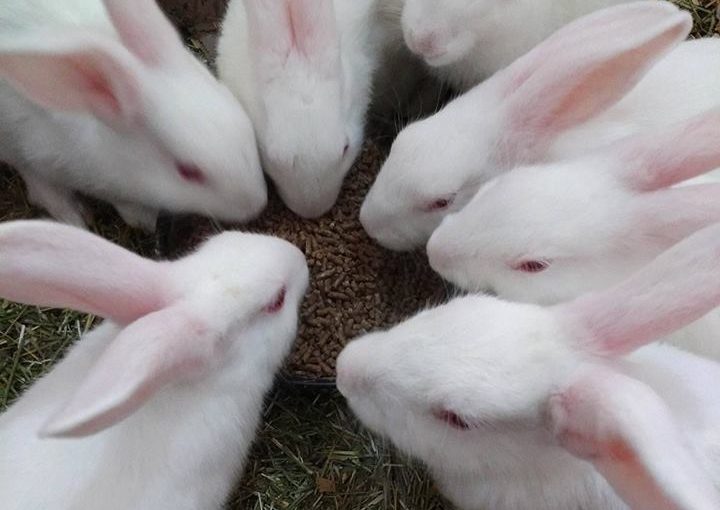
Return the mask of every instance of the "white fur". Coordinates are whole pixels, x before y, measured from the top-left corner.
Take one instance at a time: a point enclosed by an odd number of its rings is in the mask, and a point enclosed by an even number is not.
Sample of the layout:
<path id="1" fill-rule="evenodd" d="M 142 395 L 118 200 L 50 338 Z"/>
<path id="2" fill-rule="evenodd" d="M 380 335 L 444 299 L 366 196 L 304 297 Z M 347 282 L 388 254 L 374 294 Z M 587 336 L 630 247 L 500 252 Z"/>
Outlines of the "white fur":
<path id="1" fill-rule="evenodd" d="M 422 313 L 388 331 L 370 334 L 350 343 L 338 358 L 338 386 L 357 416 L 368 427 L 391 440 L 399 449 L 426 462 L 445 495 L 462 510 L 648 510 L 661 508 L 691 510 L 717 508 L 720 503 L 720 398 L 714 389 L 720 381 L 720 365 L 666 345 L 648 345 L 627 356 L 622 355 L 693 320 L 720 302 L 717 274 L 718 226 L 691 237 L 615 289 L 556 308 L 506 302 L 493 297 L 467 296 Z M 437 411 L 453 411 L 470 425 L 469 430 L 458 429 L 437 416 Z M 642 479 L 637 469 L 658 483 L 654 491 L 635 485 Z M 641 467 L 625 462 L 622 451 L 631 451 Z"/>
<path id="2" fill-rule="evenodd" d="M 229 221 L 245 221 L 260 213 L 266 202 L 266 192 L 250 120 L 235 99 L 184 46 L 153 1 L 91 0 L 5 0 L 0 7 L 0 80 L 0 116 L 0 158 L 16 167 L 25 180 L 31 200 L 65 222 L 81 226 L 84 222 L 74 192 L 80 192 L 112 202 L 129 223 L 153 229 L 158 210 L 205 214 Z M 58 109 L 25 98 L 27 88 L 16 87 L 15 57 L 28 61 L 19 68 L 34 69 L 33 88 L 44 82 L 59 83 L 67 73 L 67 67 L 54 68 L 47 63 L 61 62 L 60 46 L 90 52 L 77 58 L 88 70 L 93 47 L 104 52 L 108 67 L 113 58 L 131 80 L 137 96 L 134 101 L 117 98 L 126 116 L 104 118 L 86 104 Z M 142 40 L 145 51 L 161 52 L 160 62 L 150 64 L 124 44 L 104 4 L 111 5 L 123 20 L 129 39 Z M 194 165 L 205 173 L 205 184 L 184 181 L 176 169 L 178 163 Z M 58 85 L 52 103 L 60 103 L 70 94 Z M 29 55 L 40 55 L 45 60 L 31 65 Z M 152 26 L 142 26 L 136 19 L 152 20 Z M 109 68 L 93 67 L 99 73 L 109 72 Z"/>
<path id="3" fill-rule="evenodd" d="M 446 215 L 462 209 L 485 182 L 519 165 L 570 158 L 643 130 L 665 126 L 690 117 L 717 105 L 720 86 L 720 41 L 713 39 L 685 42 L 663 57 L 690 29 L 690 18 L 677 12 L 669 3 L 652 1 L 628 4 L 596 12 L 567 26 L 511 66 L 452 102 L 434 116 L 410 125 L 401 132 L 394 143 L 391 152 L 362 207 L 361 220 L 368 233 L 382 244 L 393 249 L 411 249 L 425 243 Z M 440 199 L 448 200 L 446 208 L 430 210 L 430 205 Z M 558 107 L 563 114 L 556 118 L 551 117 Z M 641 57 L 636 57 L 639 48 L 647 52 Z M 636 29 L 643 26 L 647 33 Z"/>
<path id="4" fill-rule="evenodd" d="M 360 151 L 364 136 L 365 119 L 371 96 L 372 82 L 385 48 L 391 47 L 391 5 L 384 10 L 378 10 L 377 0 L 332 0 L 304 3 L 304 9 L 326 9 L 334 11 L 335 27 L 332 20 L 321 26 L 315 26 L 310 34 L 273 18 L 284 15 L 289 7 L 277 8 L 261 0 L 231 0 L 224 20 L 219 47 L 218 66 L 221 80 L 228 85 L 248 111 L 253 121 L 265 170 L 274 181 L 283 199 L 292 210 L 306 218 L 323 215 L 335 202 L 344 178 Z M 302 38 L 322 41 L 307 54 L 291 47 L 283 49 L 285 61 L 278 63 L 271 45 L 284 38 L 291 29 L 302 45 Z M 258 29 L 263 37 L 274 36 L 272 41 L 255 41 L 251 27 L 248 6 L 262 16 L 264 25 Z M 320 16 L 311 11 L 308 16 Z"/>
<path id="5" fill-rule="evenodd" d="M 595 10 L 628 1 L 624 0 L 511 0 L 504 2 L 489 0 L 404 0 L 402 19 L 402 30 L 407 45 L 414 53 L 423 58 L 435 74 L 460 90 L 467 90 L 511 63 L 560 27 L 581 16 Z"/>
<path id="6" fill-rule="evenodd" d="M 720 128 L 720 109 L 716 109 L 665 130 L 647 132 L 624 140 L 586 156 L 563 162 L 517 168 L 488 183 L 464 209 L 446 217 L 430 239 L 427 249 L 431 265 L 445 278 L 466 290 L 491 290 L 504 299 L 543 304 L 552 304 L 573 299 L 586 292 L 604 288 L 628 276 L 669 247 L 697 230 L 720 220 L 718 174 L 705 174 L 720 165 L 720 145 L 716 142 Z M 716 310 L 701 321 L 672 335 L 674 344 L 720 360 L 720 348 L 712 333 L 720 330 L 720 313 Z M 526 272 L 518 268 L 521 262 L 544 261 L 548 267 L 541 272 Z M 670 187 L 679 181 L 682 187 Z"/>
<path id="7" fill-rule="evenodd" d="M 154 292 L 163 303 L 150 306 L 164 311 L 191 302 L 185 316 L 168 315 L 160 328 L 176 329 L 174 323 L 185 324 L 175 337 L 165 338 L 142 326 L 153 314 L 136 319 L 108 320 L 82 338 L 49 374 L 36 383 L 0 419 L 0 485 L 4 510 L 167 509 L 221 509 L 243 465 L 262 411 L 263 399 L 295 337 L 298 306 L 308 283 L 308 272 L 301 252 L 280 239 L 241 233 L 224 233 L 210 240 L 195 253 L 177 262 L 147 262 L 87 234 L 80 236 L 71 228 L 40 222 L 22 222 L 0 226 L 0 257 L 13 268 L 15 277 L 3 274 L 0 295 L 14 297 L 26 291 L 26 279 L 41 290 L 47 283 L 51 288 L 34 296 L 26 295 L 24 301 L 47 303 L 48 296 L 65 286 L 66 304 L 75 293 L 71 282 L 57 283 L 55 273 L 71 258 L 95 268 L 106 266 L 101 274 L 88 274 L 76 296 L 87 303 L 83 308 L 111 307 L 103 316 L 128 315 L 94 294 L 108 288 L 121 295 L 125 289 L 131 303 L 143 303 Z M 78 422 L 77 427 L 60 430 L 82 407 L 97 408 L 86 397 L 96 394 L 102 404 L 115 393 L 113 386 L 122 385 L 154 353 L 168 360 L 187 349 L 201 349 L 208 358 L 200 371 L 192 357 L 152 388 L 152 395 L 140 395 L 132 410 L 90 431 Z M 140 337 L 134 351 L 119 359 L 115 350 L 130 327 Z M 283 284 L 287 290 L 284 308 L 272 316 L 262 310 Z M 52 433 L 86 437 L 72 439 L 38 438 L 38 430 Z M 114 380 L 88 388 L 88 382 L 101 380 L 105 373 Z M 15 240 L 22 248 L 6 250 L 7 240 Z M 212 344 L 205 345 L 206 330 L 213 330 Z M 105 251 L 106 259 L 100 262 L 92 254 Z M 133 281 L 136 275 L 146 272 L 144 283 Z M 45 233 L 43 241 L 28 239 Z M 94 289 L 96 279 L 104 282 Z M 161 343 L 161 352 L 152 351 Z"/>

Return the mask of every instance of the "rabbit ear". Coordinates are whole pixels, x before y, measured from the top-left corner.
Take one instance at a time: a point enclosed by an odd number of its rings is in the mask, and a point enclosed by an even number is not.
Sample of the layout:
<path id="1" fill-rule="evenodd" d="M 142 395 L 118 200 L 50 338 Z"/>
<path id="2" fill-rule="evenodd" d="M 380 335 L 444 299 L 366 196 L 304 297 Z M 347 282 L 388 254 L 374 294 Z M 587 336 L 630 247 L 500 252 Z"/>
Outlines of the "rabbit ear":
<path id="1" fill-rule="evenodd" d="M 616 144 L 621 164 L 617 166 L 619 176 L 628 187 L 641 191 L 650 191 L 671 186 L 720 167 L 720 107 L 696 116 L 687 121 L 679 123 L 659 133 L 643 134 L 626 139 Z"/>
<path id="2" fill-rule="evenodd" d="M 634 200 L 634 217 L 642 232 L 661 242 L 666 242 L 668 246 L 678 242 L 693 233 L 714 223 L 720 222 L 720 183 L 708 183 L 668 188 L 649 193 L 640 194 Z"/>
<path id="3" fill-rule="evenodd" d="M 625 354 L 691 323 L 720 305 L 720 224 L 715 224 L 690 236 L 663 253 L 646 266 L 616 286 L 598 293 L 585 295 L 569 303 L 558 305 L 554 308 L 578 326 L 577 335 L 589 342 L 585 347 L 600 354 L 614 356 Z"/>
<path id="4" fill-rule="evenodd" d="M 573 383 L 551 398 L 549 405 L 549 415 L 553 431 L 562 446 L 576 456 L 591 462 L 612 486 L 621 498 L 634 510 L 710 510 L 720 508 L 720 496 L 687 447 L 681 434 L 664 402 L 645 384 L 606 368 L 595 367 L 581 374 Z"/>
<path id="5" fill-rule="evenodd" d="M 691 16 L 666 2 L 644 1 L 604 9 L 584 17 L 564 27 L 497 76 L 506 92 L 506 101 L 509 129 L 526 139 L 530 133 L 537 143 L 542 143 L 559 132 L 584 122 L 613 105 L 628 93 L 655 63 L 687 36 L 692 26 Z"/>
<path id="6" fill-rule="evenodd" d="M 151 66 L 160 66 L 184 52 L 180 38 L 178 33 L 154 0 L 103 0 L 109 15 L 125 47 L 144 63 Z"/>
<path id="7" fill-rule="evenodd" d="M 0 296 L 10 300 L 33 305 L 71 308 L 98 315 L 122 324 L 131 322 L 151 311 L 160 309 L 166 300 L 166 289 L 169 285 L 164 276 L 164 266 L 142 258 L 99 237 L 77 228 L 45 221 L 18 221 L 0 224 Z"/>
<path id="8" fill-rule="evenodd" d="M 248 15 L 249 33 L 254 55 L 261 68 L 269 73 L 284 68 L 291 55 L 295 55 L 310 63 L 314 69 L 333 73 L 339 65 L 339 39 L 332 0 L 244 0 Z"/>
<path id="9" fill-rule="evenodd" d="M 119 44 L 89 33 L 55 32 L 44 31 L 32 34 L 1 38 L 0 43 L 0 76 L 31 100 L 45 108 L 56 110 L 91 114 L 107 122 L 134 121 L 142 110 L 140 79 L 131 58 Z"/>
<path id="10" fill-rule="evenodd" d="M 107 348 L 78 389 L 61 411 L 51 418 L 39 434 L 45 437 L 78 437 L 93 434 L 105 429 L 126 418 L 142 406 L 167 384 L 203 376 L 226 351 L 222 334 L 208 321 L 199 317 L 197 308 L 184 301 L 168 308 L 150 314 L 127 326 Z"/>

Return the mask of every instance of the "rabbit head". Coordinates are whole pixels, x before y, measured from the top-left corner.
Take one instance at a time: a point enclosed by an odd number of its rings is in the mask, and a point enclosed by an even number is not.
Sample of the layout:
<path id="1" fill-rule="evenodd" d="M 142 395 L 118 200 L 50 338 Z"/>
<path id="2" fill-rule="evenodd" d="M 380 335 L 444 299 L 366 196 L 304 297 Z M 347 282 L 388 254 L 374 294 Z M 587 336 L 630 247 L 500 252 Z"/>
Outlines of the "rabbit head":
<path id="1" fill-rule="evenodd" d="M 272 179 L 285 203 L 296 213 L 305 217 L 317 217 L 327 212 L 337 199 L 343 180 L 360 151 L 364 133 L 365 109 L 369 100 L 369 84 L 363 85 L 356 69 L 357 65 L 342 47 L 333 0 L 286 0 L 280 1 L 246 0 L 252 67 L 256 93 L 254 119 L 264 169 Z"/>
<path id="2" fill-rule="evenodd" d="M 298 249 L 283 240 L 261 235 L 227 232 L 210 239 L 194 253 L 176 262 L 156 262 L 145 259 L 83 230 L 44 221 L 20 221 L 0 225 L 0 295 L 11 300 L 34 305 L 72 308 L 101 316 L 118 325 L 118 332 L 77 389 L 49 420 L 41 432 L 45 436 L 78 437 L 98 432 L 130 416 L 167 385 L 198 382 L 217 373 L 237 370 L 258 372 L 258 377 L 271 380 L 295 338 L 298 307 L 308 283 L 308 272 L 304 257 Z"/>
<path id="3" fill-rule="evenodd" d="M 539 160 L 556 137 L 613 106 L 629 92 L 658 60 L 685 38 L 692 25 L 690 16 L 666 2 L 643 1 L 601 10 L 579 19 L 563 28 L 507 68 L 452 102 L 435 115 L 410 125 L 397 136 L 388 159 L 383 166 L 362 207 L 361 220 L 368 233 L 382 244 L 393 249 L 411 249 L 423 244 L 446 215 L 462 208 L 485 182 L 518 165 Z"/>
<path id="4" fill-rule="evenodd" d="M 7 34 L 0 42 L 0 76 L 25 97 L 49 112 L 63 127 L 53 134 L 60 140 L 35 140 L 31 132 L 26 159 L 71 167 L 68 171 L 85 169 L 84 177 L 72 177 L 58 184 L 96 195 L 174 212 L 191 212 L 210 215 L 226 221 L 245 221 L 257 215 L 266 203 L 266 190 L 259 162 L 252 125 L 240 104 L 183 45 L 179 35 L 153 0 L 103 0 L 116 35 L 88 27 L 62 26 L 42 28 Z"/>
<path id="5" fill-rule="evenodd" d="M 350 343 L 338 358 L 338 386 L 361 421 L 408 453 L 425 461 L 454 501 L 463 508 L 625 508 L 602 495 L 602 486 L 592 492 L 594 474 L 570 455 L 587 460 L 633 509 L 677 508 L 715 508 L 720 502 L 720 496 L 666 401 L 654 388 L 627 372 L 621 357 L 693 321 L 719 305 L 720 227 L 712 226 L 691 236 L 612 289 L 552 307 L 507 302 L 488 296 L 468 296 L 423 313 L 385 332 L 371 334 Z M 457 488 L 463 484 L 474 487 L 487 485 L 483 502 L 466 500 Z M 504 480 L 506 492 L 490 482 Z M 698 402 L 702 409 L 718 399 Z M 681 378 L 693 376 L 691 368 Z"/>
<path id="6" fill-rule="evenodd" d="M 476 45 L 479 33 L 477 27 L 482 25 L 482 20 L 497 6 L 494 2 L 487 0 L 445 0 L 441 1 L 425 0 L 405 0 L 402 13 L 402 28 L 405 41 L 411 51 L 424 59 L 426 63 L 432 66 L 442 66 L 453 63 L 461 59 Z"/>
<path id="7" fill-rule="evenodd" d="M 716 183 L 690 183 L 677 187 L 672 186 L 720 167 L 720 145 L 716 142 L 720 128 L 720 110 L 715 109 L 660 131 L 635 135 L 582 158 L 551 164 L 517 168 L 487 184 L 461 212 L 447 216 L 426 246 L 431 265 L 447 279 L 467 290 L 490 289 L 506 299 L 548 304 L 572 299 L 586 291 L 605 287 L 623 278 L 686 236 L 720 219 L 720 186 Z"/>

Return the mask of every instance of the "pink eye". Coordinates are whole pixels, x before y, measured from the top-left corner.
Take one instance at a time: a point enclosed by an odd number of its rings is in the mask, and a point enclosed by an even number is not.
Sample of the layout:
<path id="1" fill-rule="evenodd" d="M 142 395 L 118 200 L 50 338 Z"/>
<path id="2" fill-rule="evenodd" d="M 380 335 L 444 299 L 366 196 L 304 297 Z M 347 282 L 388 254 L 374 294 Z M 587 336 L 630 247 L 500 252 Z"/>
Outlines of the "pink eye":
<path id="1" fill-rule="evenodd" d="M 435 418 L 456 429 L 461 430 L 468 430 L 472 428 L 467 422 L 454 412 L 446 410 L 441 411 L 437 411 L 432 414 L 436 417 Z"/>
<path id="2" fill-rule="evenodd" d="M 279 312 L 283 308 L 285 300 L 286 294 L 286 288 L 283 286 L 271 303 L 267 305 L 264 309 L 265 313 L 272 314 Z"/>
<path id="3" fill-rule="evenodd" d="M 443 197 L 445 198 L 440 198 L 431 203 L 426 209 L 429 212 L 431 212 L 443 210 L 450 206 L 453 202 L 454 197 Z"/>
<path id="4" fill-rule="evenodd" d="M 523 261 L 513 266 L 513 269 L 519 271 L 527 273 L 537 273 L 541 272 L 545 270 L 550 267 L 550 262 L 545 260 L 531 260 L 527 261 Z"/>
<path id="5" fill-rule="evenodd" d="M 176 166 L 178 174 L 186 181 L 198 184 L 203 184 L 207 181 L 205 175 L 196 165 L 179 163 Z"/>

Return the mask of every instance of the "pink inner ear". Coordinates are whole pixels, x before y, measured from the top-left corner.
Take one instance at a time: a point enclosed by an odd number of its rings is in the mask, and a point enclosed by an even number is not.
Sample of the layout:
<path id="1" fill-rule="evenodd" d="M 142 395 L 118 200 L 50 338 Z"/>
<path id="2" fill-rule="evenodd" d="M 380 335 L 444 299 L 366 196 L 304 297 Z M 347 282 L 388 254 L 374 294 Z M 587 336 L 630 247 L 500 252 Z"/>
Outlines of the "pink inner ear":
<path id="1" fill-rule="evenodd" d="M 614 439 L 616 440 L 609 441 L 606 446 L 598 448 L 602 451 L 606 451 L 608 457 L 616 461 L 623 462 L 627 464 L 634 465 L 636 470 L 640 469 L 640 464 L 636 454 L 632 450 L 627 443 L 620 439 Z"/>
<path id="2" fill-rule="evenodd" d="M 290 35 L 293 47 L 308 60 L 317 64 L 327 65 L 333 64 L 338 52 L 339 39 L 337 31 L 332 0 L 288 0 L 287 4 Z"/>
<path id="3" fill-rule="evenodd" d="M 628 186 L 639 191 L 652 191 L 668 187 L 720 167 L 720 146 L 718 142 L 720 130 L 720 108 L 716 108 L 654 133 L 644 133 L 622 141 L 617 144 L 623 164 L 620 167 L 621 177 Z"/>
<path id="4" fill-rule="evenodd" d="M 182 63 L 185 51 L 175 27 L 171 24 L 157 4 L 155 0 L 103 0 L 114 25 L 125 47 L 132 52 L 134 56 L 147 65 L 156 67 L 167 66 L 171 63 Z"/>
<path id="5" fill-rule="evenodd" d="M 637 4 L 604 9 L 579 19 L 561 29 L 491 80 L 497 82 L 505 95 L 508 138 L 516 145 L 542 150 L 546 144 L 561 132 L 582 123 L 604 111 L 618 102 L 638 83 L 654 63 L 685 37 L 691 26 L 690 17 L 671 5 L 638 2 Z"/>
<path id="6" fill-rule="evenodd" d="M 680 510 L 666 495 L 659 491 L 657 481 L 653 478 L 644 464 L 632 450 L 629 445 L 618 439 L 599 446 L 602 452 L 602 457 L 596 460 L 596 467 L 614 486 L 621 487 L 625 480 L 632 480 L 632 490 L 622 490 L 622 496 L 631 507 L 640 510 Z"/>
<path id="7" fill-rule="evenodd" d="M 298 36 L 297 31 L 300 24 L 299 16 L 295 12 L 295 11 L 292 7 L 292 0 L 286 3 L 287 17 L 289 23 L 288 30 L 291 48 L 299 49 L 298 42 Z"/>
<path id="8" fill-rule="evenodd" d="M 41 221 L 19 221 L 0 224 L 0 296 L 13 301 L 44 306 L 71 308 L 102 316 L 121 324 L 132 322 L 147 313 L 163 307 L 169 298 L 167 291 L 170 286 L 165 266 L 145 259 L 86 231 L 56 223 Z"/>
<path id="9" fill-rule="evenodd" d="M 599 292 L 584 295 L 574 301 L 556 306 L 556 310 L 577 326 L 576 333 L 579 341 L 590 342 L 584 347 L 598 354 L 610 356 L 623 355 L 673 332 L 698 319 L 720 305 L 720 286 L 717 281 L 720 270 L 720 225 L 716 224 L 693 234 L 668 250 L 625 280 L 610 288 Z"/>
<path id="10" fill-rule="evenodd" d="M 592 463 L 624 501 L 634 510 L 717 509 L 718 495 L 710 478 L 687 445 L 684 430 L 678 427 L 671 410 L 660 396 L 648 385 L 604 366 L 587 365 L 579 367 L 570 384 L 550 398 L 548 415 L 553 432 L 560 445 L 576 456 Z"/>
<path id="11" fill-rule="evenodd" d="M 142 94 L 138 72 L 129 55 L 118 43 L 103 36 L 91 33 L 48 30 L 15 38 L 11 41 L 16 47 L 3 48 L 0 52 L 0 76 L 29 99 L 44 108 L 59 111 L 67 111 L 92 115 L 106 122 L 131 122 L 137 118 L 142 108 Z"/>
<path id="12" fill-rule="evenodd" d="M 709 184 L 697 184 L 663 189 L 653 192 L 639 194 L 635 200 L 633 214 L 639 227 L 648 236 L 652 236 L 659 245 L 669 247 L 697 231 L 720 221 L 720 184 L 711 183 Z"/>
<path id="13" fill-rule="evenodd" d="M 187 378 L 187 374 L 202 374 L 207 368 L 207 363 L 200 359 L 191 359 L 180 362 L 167 371 L 140 383 L 138 387 L 133 390 L 128 390 L 130 394 L 123 400 L 119 399 L 117 404 L 103 409 L 103 401 L 111 401 L 102 392 L 107 391 L 107 385 L 96 388 L 99 394 L 94 396 L 89 394 L 81 396 L 89 401 L 94 398 L 99 402 L 95 408 L 89 407 L 77 410 L 77 414 L 73 415 L 74 408 L 70 407 L 64 410 L 65 415 L 49 422 L 39 434 L 44 437 L 82 437 L 95 434 L 112 426 L 128 417 L 139 408 L 166 384 Z"/>
<path id="14" fill-rule="evenodd" d="M 248 33 L 251 50 L 251 56 L 255 68 L 256 80 L 262 83 L 276 79 L 279 72 L 286 65 L 289 55 L 297 45 L 296 35 L 292 23 L 292 12 L 289 0 L 244 0 L 244 6 L 247 15 Z"/>
<path id="15" fill-rule="evenodd" d="M 121 112 L 121 105 L 106 77 L 97 69 L 86 65 L 78 60 L 73 63 L 78 74 L 84 82 L 84 88 L 88 95 L 92 97 L 96 107 L 102 108 L 108 116 L 119 116 Z"/>
<path id="16" fill-rule="evenodd" d="M 146 315 L 125 328 L 107 348 L 65 407 L 48 422 L 42 433 L 49 436 L 62 437 L 78 437 L 98 432 L 126 418 L 140 408 L 162 388 L 175 382 L 191 380 L 206 374 L 216 359 L 228 348 L 219 333 L 203 319 L 196 317 L 196 307 L 181 302 L 168 308 Z"/>

